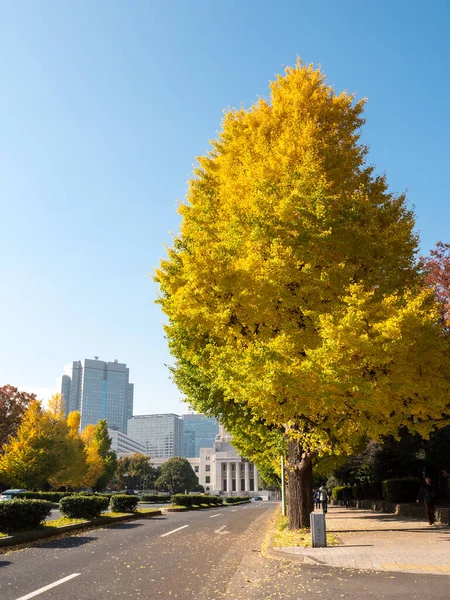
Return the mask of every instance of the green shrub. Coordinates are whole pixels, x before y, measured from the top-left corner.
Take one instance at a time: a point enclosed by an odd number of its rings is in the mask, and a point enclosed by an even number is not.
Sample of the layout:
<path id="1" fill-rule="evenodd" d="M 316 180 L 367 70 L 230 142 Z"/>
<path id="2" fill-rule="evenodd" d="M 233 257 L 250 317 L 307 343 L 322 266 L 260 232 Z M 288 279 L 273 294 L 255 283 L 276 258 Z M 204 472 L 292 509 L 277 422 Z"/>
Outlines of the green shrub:
<path id="1" fill-rule="evenodd" d="M 390 479 L 383 481 L 383 499 L 390 502 L 401 503 L 415 502 L 419 493 L 421 485 L 419 479 L 411 477 L 406 478 Z"/>
<path id="2" fill-rule="evenodd" d="M 97 495 L 88 496 L 84 495 L 73 495 L 61 499 L 59 503 L 60 511 L 65 515 L 71 518 L 80 518 L 91 519 L 101 516 L 102 511 L 106 510 L 109 504 L 108 498 Z"/>
<path id="3" fill-rule="evenodd" d="M 362 485 L 364 499 L 377 500 L 381 500 L 383 496 L 382 491 L 382 486 L 381 482 L 369 482 L 371 483 L 366 483 Z"/>
<path id="4" fill-rule="evenodd" d="M 168 496 L 162 496 L 146 494 L 144 494 L 140 497 L 140 501 L 150 503 L 154 502 L 159 503 L 167 503 L 171 501 L 171 496 L 167 495 Z"/>
<path id="5" fill-rule="evenodd" d="M 237 496 L 233 496 L 225 498 L 225 500 L 227 504 L 233 504 L 243 502 L 250 502 L 250 498 L 246 496 L 241 497 Z"/>
<path id="6" fill-rule="evenodd" d="M 171 502 L 175 505 L 188 507 L 204 505 L 211 505 L 218 504 L 222 503 L 222 499 L 216 497 L 203 494 L 176 494 L 171 497 Z"/>
<path id="7" fill-rule="evenodd" d="M 138 497 L 136 496 L 121 494 L 113 495 L 111 499 L 111 508 L 112 512 L 131 512 L 135 510 L 137 506 L 138 502 Z"/>
<path id="8" fill-rule="evenodd" d="M 88 497 L 94 496 L 98 496 L 107 498 L 109 501 L 113 495 L 112 493 L 100 493 L 94 492 L 82 491 L 75 494 L 78 496 L 90 496 Z"/>
<path id="9" fill-rule="evenodd" d="M 332 489 L 332 500 L 337 501 L 344 501 L 345 494 L 344 489 L 345 491 L 347 486 L 337 486 Z"/>
<path id="10" fill-rule="evenodd" d="M 46 500 L 54 503 L 58 503 L 63 497 L 74 495 L 74 492 L 30 492 L 26 491 L 28 492 L 23 492 L 19 493 L 16 497 L 22 499 L 33 499 Z"/>
<path id="11" fill-rule="evenodd" d="M 42 500 L 13 499 L 12 500 L 0 502 L 0 531 L 4 533 L 11 533 L 16 531 L 33 529 L 37 528 L 46 517 L 50 515 L 52 507 L 52 503 L 48 501 Z"/>
<path id="12" fill-rule="evenodd" d="M 175 494 L 171 496 L 171 501 L 173 505 L 181 506 L 190 507 L 192 506 L 193 502 L 192 503 L 193 496 L 192 496 L 188 494 Z"/>
<path id="13" fill-rule="evenodd" d="M 223 504 L 223 500 L 221 497 L 217 496 L 211 496 L 210 498 L 211 504 L 219 505 Z"/>

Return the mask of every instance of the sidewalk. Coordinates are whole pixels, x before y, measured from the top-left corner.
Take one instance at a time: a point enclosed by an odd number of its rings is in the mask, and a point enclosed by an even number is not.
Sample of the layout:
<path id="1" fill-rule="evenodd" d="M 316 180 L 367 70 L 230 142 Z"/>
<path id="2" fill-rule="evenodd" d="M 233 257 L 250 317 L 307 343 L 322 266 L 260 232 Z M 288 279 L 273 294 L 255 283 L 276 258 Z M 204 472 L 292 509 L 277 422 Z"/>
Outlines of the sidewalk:
<path id="1" fill-rule="evenodd" d="M 294 555 L 311 564 L 322 564 L 335 567 L 407 573 L 420 573 L 450 575 L 450 528 L 446 526 L 429 526 L 424 517 L 423 521 L 365 510 L 330 507 L 326 519 L 327 531 L 334 532 L 339 542 L 338 546 L 323 548 L 304 548 L 300 547 L 284 548 L 273 548 L 280 554 Z"/>

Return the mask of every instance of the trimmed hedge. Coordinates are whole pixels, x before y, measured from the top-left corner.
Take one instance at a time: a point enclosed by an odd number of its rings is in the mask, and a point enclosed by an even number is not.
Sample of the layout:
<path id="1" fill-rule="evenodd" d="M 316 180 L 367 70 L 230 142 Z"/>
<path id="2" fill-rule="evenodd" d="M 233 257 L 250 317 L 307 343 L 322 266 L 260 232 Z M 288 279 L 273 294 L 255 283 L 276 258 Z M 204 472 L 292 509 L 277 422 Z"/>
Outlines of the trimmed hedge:
<path id="1" fill-rule="evenodd" d="M 171 500 L 172 504 L 186 507 L 199 506 L 203 504 L 211 505 L 215 505 L 222 504 L 222 498 L 216 496 L 212 496 L 200 494 L 176 494 L 171 496 Z"/>
<path id="2" fill-rule="evenodd" d="M 225 500 L 227 504 L 231 504 L 243 502 L 250 502 L 250 498 L 246 496 L 240 497 L 236 496 L 232 497 L 234 496 L 225 498 Z"/>
<path id="3" fill-rule="evenodd" d="M 54 503 L 58 503 L 61 499 L 65 497 L 74 495 L 74 492 L 45 492 L 39 491 L 41 492 L 23 492 L 19 493 L 16 497 L 22 499 L 33 499 L 46 500 Z"/>
<path id="4" fill-rule="evenodd" d="M 82 491 L 80 492 L 76 492 L 76 495 L 79 496 L 87 496 L 91 497 L 92 496 L 103 497 L 108 498 L 109 501 L 113 495 L 114 494 L 108 493 L 100 493 L 94 492 Z"/>
<path id="5" fill-rule="evenodd" d="M 109 502 L 108 498 L 100 496 L 73 495 L 61 499 L 59 503 L 60 511 L 65 515 L 71 518 L 78 518 L 93 519 L 100 516 L 102 512 L 108 508 Z"/>
<path id="6" fill-rule="evenodd" d="M 111 496 L 111 508 L 112 512 L 132 512 L 136 509 L 138 502 L 138 498 L 139 497 L 121 494 Z"/>
<path id="7" fill-rule="evenodd" d="M 50 515 L 52 507 L 52 503 L 45 500 L 40 500 L 14 499 L 12 500 L 0 502 L 0 531 L 4 533 L 10 533 L 22 530 L 36 529 L 45 518 Z"/>
<path id="8" fill-rule="evenodd" d="M 383 481 L 383 499 L 389 502 L 400 503 L 404 503 L 415 502 L 419 493 L 421 485 L 420 480 L 412 477 L 391 479 Z"/>
<path id="9" fill-rule="evenodd" d="M 171 497 L 170 495 L 164 496 L 153 495 L 147 494 L 142 494 L 144 495 L 140 496 L 140 501 L 149 503 L 156 502 L 167 503 L 171 501 Z"/>

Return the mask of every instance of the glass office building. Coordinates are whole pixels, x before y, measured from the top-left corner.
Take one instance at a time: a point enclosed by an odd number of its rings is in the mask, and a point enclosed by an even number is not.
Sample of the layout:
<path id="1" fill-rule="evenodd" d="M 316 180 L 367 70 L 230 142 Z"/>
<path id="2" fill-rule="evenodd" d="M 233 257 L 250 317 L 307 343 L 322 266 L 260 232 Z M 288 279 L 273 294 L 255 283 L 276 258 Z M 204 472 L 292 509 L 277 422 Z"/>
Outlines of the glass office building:
<path id="1" fill-rule="evenodd" d="M 89 424 L 97 424 L 100 419 L 106 419 L 109 427 L 127 434 L 127 423 L 133 412 L 133 384 L 129 382 L 129 370 L 125 364 L 120 363 L 116 360 L 112 362 L 99 361 L 96 356 L 95 360 L 87 359 L 72 362 L 65 367 L 63 376 L 58 380 L 58 389 L 62 396 L 66 415 L 75 410 L 81 413 L 81 430 Z"/>
<path id="2" fill-rule="evenodd" d="M 175 456 L 181 456 L 183 447 L 183 426 L 181 418 L 177 415 L 172 413 L 166 413 L 164 414 L 136 415 L 128 420 L 128 436 L 145 446 L 146 452 L 151 458 L 166 459 Z"/>
<path id="3" fill-rule="evenodd" d="M 201 414 L 186 414 L 182 416 L 183 426 L 183 457 L 190 458 L 200 457 L 200 448 L 212 448 L 219 431 L 219 425 L 216 419 L 207 417 Z"/>

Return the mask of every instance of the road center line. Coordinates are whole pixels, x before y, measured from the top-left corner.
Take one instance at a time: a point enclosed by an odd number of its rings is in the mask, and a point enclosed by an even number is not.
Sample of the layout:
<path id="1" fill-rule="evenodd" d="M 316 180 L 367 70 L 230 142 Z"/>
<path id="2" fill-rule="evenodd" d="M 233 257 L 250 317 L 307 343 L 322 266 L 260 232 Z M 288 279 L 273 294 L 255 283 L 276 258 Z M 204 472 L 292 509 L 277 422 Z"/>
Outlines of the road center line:
<path id="1" fill-rule="evenodd" d="M 210 518 L 214 518 L 220 516 L 221 516 L 222 513 L 217 513 L 219 514 L 211 515 Z"/>
<path id="2" fill-rule="evenodd" d="M 54 582 L 37 590 L 19 598 L 16 600 L 28 600 L 42 593 L 59 585 L 76 577 L 80 575 L 80 573 L 74 573 Z"/>
<path id="3" fill-rule="evenodd" d="M 164 537 L 170 535 L 187 527 L 189 527 L 189 525 L 185 525 L 178 528 L 161 535 L 160 537 Z M 21 600 L 23 599 L 19 599 L 17 600 Z"/>

